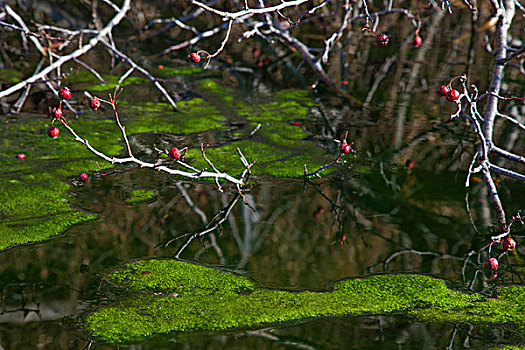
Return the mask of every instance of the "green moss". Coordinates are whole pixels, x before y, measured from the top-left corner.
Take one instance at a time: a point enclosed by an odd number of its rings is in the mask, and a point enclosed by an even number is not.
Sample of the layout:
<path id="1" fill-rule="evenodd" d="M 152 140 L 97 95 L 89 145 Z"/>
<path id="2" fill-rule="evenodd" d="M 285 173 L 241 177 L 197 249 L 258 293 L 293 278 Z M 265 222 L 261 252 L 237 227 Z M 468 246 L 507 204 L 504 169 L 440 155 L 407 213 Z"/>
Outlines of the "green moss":
<path id="1" fill-rule="evenodd" d="M 114 307 L 101 308 L 88 316 L 86 326 L 95 337 L 110 342 L 124 342 L 140 340 L 152 335 L 171 332 L 220 331 L 237 328 L 249 328 L 262 327 L 281 322 L 295 321 L 313 318 L 351 315 L 390 314 L 410 315 L 425 321 L 448 322 L 460 322 L 515 323 L 520 329 L 525 329 L 523 306 L 524 287 L 503 288 L 498 299 L 486 299 L 479 295 L 462 293 L 449 289 L 442 280 L 420 275 L 384 275 L 342 281 L 334 285 L 332 289 L 324 292 L 274 290 L 256 287 L 252 282 L 244 277 L 197 265 L 173 260 L 149 260 L 132 262 L 108 277 L 117 285 L 131 292 Z"/>
<path id="2" fill-rule="evenodd" d="M 176 67 L 178 68 L 163 66 L 165 67 L 161 69 L 157 69 L 157 72 L 158 76 L 163 76 L 163 77 L 175 75 L 193 75 L 200 74 L 205 72 L 203 68 L 202 67 L 190 66 Z"/>
<path id="3" fill-rule="evenodd" d="M 81 89 L 88 91 L 100 91 L 113 90 L 118 82 L 120 78 L 120 76 L 105 74 L 100 74 L 105 81 L 105 83 L 101 83 L 100 80 L 88 71 L 80 71 L 76 73 L 69 76 L 64 81 L 69 84 L 80 84 L 84 83 Z M 125 79 L 120 85 L 120 87 L 124 87 L 133 84 L 146 84 L 151 82 L 148 79 L 139 77 L 133 77 L 133 76 Z"/>
<path id="4" fill-rule="evenodd" d="M 178 112 L 174 113 L 168 104 L 156 103 L 148 103 L 144 105 L 135 105 L 123 104 L 122 112 L 132 115 L 140 116 L 140 118 L 131 118 L 125 127 L 130 134 L 149 132 L 159 132 L 179 134 L 189 134 L 214 130 L 226 129 L 226 119 L 215 108 L 199 98 L 190 100 L 177 102 Z"/>
<path id="5" fill-rule="evenodd" d="M 234 103 L 235 99 L 234 94 L 235 92 L 231 89 L 219 84 L 215 81 L 211 79 L 204 79 L 199 81 L 200 87 L 205 90 L 209 94 L 210 94 L 224 102 L 230 103 Z"/>
<path id="6" fill-rule="evenodd" d="M 95 218 L 94 216 L 74 209 L 70 206 L 70 196 L 68 195 L 71 185 L 63 181 L 64 177 L 74 180 L 79 172 L 96 168 L 97 157 L 86 151 L 84 146 L 74 141 L 64 128 L 58 139 L 53 140 L 48 137 L 46 132 L 49 125 L 48 119 L 25 116 L 20 116 L 15 123 L 6 124 L 0 131 L 1 158 L 3 165 L 0 177 L 0 250 L 14 245 L 45 240 L 62 232 L 72 225 Z M 108 139 L 118 139 L 113 122 L 106 120 L 95 120 L 83 115 L 79 120 L 69 120 L 80 135 L 89 139 L 94 146 L 100 147 L 110 154 L 117 153 L 121 146 L 107 143 Z M 14 158 L 17 153 L 25 153 L 27 158 L 23 160 Z M 110 166 L 101 162 L 102 167 Z"/>
<path id="7" fill-rule="evenodd" d="M 157 191 L 153 190 L 139 189 L 135 189 L 137 190 L 133 190 L 129 193 L 129 197 L 124 201 L 128 204 L 133 205 L 140 203 L 149 201 L 157 196 Z"/>
<path id="8" fill-rule="evenodd" d="M 0 80 L 1 82 L 10 83 L 17 83 L 21 81 L 21 75 L 20 71 L 10 70 L 0 70 Z"/>
<path id="9" fill-rule="evenodd" d="M 304 173 L 304 165 L 306 164 L 309 170 L 314 170 L 323 164 L 326 160 L 321 149 L 312 145 L 312 143 L 307 141 L 297 141 L 288 147 L 281 144 L 270 144 L 267 142 L 260 142 L 248 140 L 235 142 L 216 148 L 211 148 L 205 151 L 207 156 L 219 170 L 226 171 L 231 174 L 238 175 L 242 172 L 244 168 L 237 154 L 238 147 L 249 162 L 257 161 L 255 166 L 252 169 L 252 174 L 257 175 L 267 175 L 285 177 L 301 177 Z M 193 149 L 188 152 L 187 158 L 194 160 L 193 166 L 200 168 L 209 168 L 209 165 L 202 158 L 199 150 Z"/>
<path id="10" fill-rule="evenodd" d="M 139 260 L 126 265 L 121 269 L 114 272 L 107 277 L 119 286 L 127 286 L 132 289 L 137 290 L 143 290 L 158 291 L 167 294 L 176 292 L 181 295 L 207 295 L 217 293 L 225 293 L 238 292 L 254 288 L 254 283 L 246 277 L 240 276 L 199 265 L 173 260 Z"/>

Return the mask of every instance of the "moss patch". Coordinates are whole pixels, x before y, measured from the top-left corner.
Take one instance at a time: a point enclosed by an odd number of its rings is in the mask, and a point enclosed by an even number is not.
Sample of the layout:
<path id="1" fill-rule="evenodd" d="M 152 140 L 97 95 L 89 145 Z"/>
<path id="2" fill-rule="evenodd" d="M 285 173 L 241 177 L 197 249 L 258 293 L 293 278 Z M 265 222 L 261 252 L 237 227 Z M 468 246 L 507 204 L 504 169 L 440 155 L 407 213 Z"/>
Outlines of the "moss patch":
<path id="1" fill-rule="evenodd" d="M 237 99 L 232 99 L 233 91 L 220 85 L 211 79 L 205 79 L 200 82 L 200 91 L 207 100 L 213 101 L 218 99 L 218 104 L 228 103 L 228 108 L 235 114 L 234 118 L 238 121 L 246 121 L 246 126 L 234 135 L 242 139 L 216 148 L 213 144 L 206 152 L 208 157 L 218 169 L 237 175 L 243 171 L 242 163 L 236 155 L 239 147 L 249 162 L 258 161 L 252 169 L 253 175 L 267 175 L 283 177 L 301 177 L 304 173 L 304 165 L 310 172 L 334 159 L 337 154 L 329 154 L 309 139 L 304 124 L 314 121 L 308 112 L 311 107 L 316 105 L 308 96 L 308 92 L 304 90 L 285 90 L 269 97 L 263 101 L 273 101 L 266 103 L 256 102 L 252 103 Z M 201 158 L 199 150 L 190 150 L 187 157 L 195 159 L 195 167 L 200 168 L 209 167 L 205 161 Z M 248 136 L 259 124 L 260 128 L 252 137 Z M 330 168 L 324 174 L 334 169 Z M 219 111 L 222 106 L 218 105 Z"/>
<path id="2" fill-rule="evenodd" d="M 253 282 L 244 277 L 185 262 L 173 260 L 148 260 L 130 263 L 110 275 L 109 279 L 119 286 L 128 290 L 132 294 L 119 301 L 115 307 L 101 308 L 88 316 L 86 326 L 95 337 L 110 342 L 123 342 L 138 341 L 153 335 L 171 332 L 222 331 L 237 328 L 256 328 L 278 323 L 322 317 L 353 315 L 388 314 L 410 315 L 425 321 L 448 322 L 460 322 L 515 323 L 521 330 L 525 328 L 523 297 L 525 293 L 525 287 L 502 288 L 497 299 L 486 299 L 480 295 L 462 293 L 449 289 L 442 280 L 420 275 L 384 275 L 341 281 L 334 285 L 332 289 L 323 292 L 274 290 L 256 287 Z"/>
<path id="3" fill-rule="evenodd" d="M 129 197 L 124 201 L 128 204 L 133 205 L 149 201 L 153 199 L 157 196 L 157 191 L 153 190 L 141 189 L 135 189 L 137 190 L 133 190 L 129 193 Z"/>
<path id="4" fill-rule="evenodd" d="M 177 102 L 178 112 L 174 112 L 169 104 L 165 103 L 156 103 L 148 102 L 141 105 L 132 105 L 128 103 L 121 103 L 122 106 L 121 111 L 129 115 L 138 117 L 132 117 L 126 124 L 126 130 L 131 134 L 150 132 L 160 132 L 178 134 L 186 134 L 225 129 L 227 126 L 225 117 L 213 106 L 199 98 L 195 98 L 191 100 Z"/>
<path id="5" fill-rule="evenodd" d="M 113 90 L 115 86 L 118 82 L 121 76 L 112 75 L 108 74 L 101 74 L 101 76 L 105 81 L 105 83 L 101 83 L 99 79 L 89 72 L 83 70 L 69 76 L 64 81 L 69 84 L 83 84 L 82 89 L 88 91 L 100 91 Z M 133 77 L 133 76 L 125 79 L 120 85 L 122 88 L 131 84 L 147 84 L 151 82 L 148 79 L 139 77 Z"/>
<path id="6" fill-rule="evenodd" d="M 21 77 L 22 75 L 20 71 L 10 70 L 0 70 L 0 80 L 1 82 L 10 83 L 17 83 L 21 81 Z"/>
<path id="7" fill-rule="evenodd" d="M 87 214 L 71 208 L 68 192 L 78 173 L 95 168 L 97 158 L 86 151 L 84 146 L 74 141 L 64 128 L 58 139 L 52 140 L 46 135 L 50 120 L 46 118 L 27 116 L 19 116 L 14 123 L 3 124 L 0 130 L 1 158 L 3 165 L 0 175 L 0 251 L 13 245 L 44 240 L 60 233 L 72 225 L 94 218 L 92 214 Z M 119 135 L 114 133 L 112 123 L 107 120 L 95 120 L 85 116 L 80 119 L 72 121 L 79 134 L 91 140 L 93 145 L 111 154 L 115 154 L 122 147 L 118 145 L 106 143 L 109 138 L 117 139 Z M 26 159 L 15 159 L 17 153 L 25 153 Z M 64 182 L 64 177 L 69 178 L 70 184 Z M 101 166 L 109 166 L 102 162 Z"/>

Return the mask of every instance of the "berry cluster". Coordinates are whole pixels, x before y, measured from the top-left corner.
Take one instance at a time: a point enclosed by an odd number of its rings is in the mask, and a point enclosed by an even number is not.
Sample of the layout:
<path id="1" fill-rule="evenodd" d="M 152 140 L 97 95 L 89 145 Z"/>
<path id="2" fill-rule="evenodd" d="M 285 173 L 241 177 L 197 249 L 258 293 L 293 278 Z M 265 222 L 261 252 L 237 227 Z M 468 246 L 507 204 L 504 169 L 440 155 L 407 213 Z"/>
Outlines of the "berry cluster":
<path id="1" fill-rule="evenodd" d="M 458 101 L 461 95 L 459 91 L 454 89 L 452 89 L 451 85 L 454 80 L 459 78 L 463 78 L 461 76 L 457 76 L 452 79 L 447 85 L 441 85 L 439 88 L 438 92 L 441 97 L 446 97 L 447 101 L 454 102 L 458 103 Z"/>
<path id="2" fill-rule="evenodd" d="M 490 255 L 491 249 L 493 244 L 498 243 L 496 244 L 501 244 L 503 249 L 505 252 L 509 252 L 514 250 L 516 246 L 516 242 L 513 238 L 509 237 L 508 237 L 501 241 L 495 241 L 490 244 L 489 249 L 489 256 L 487 260 L 486 260 L 484 264 L 486 268 L 494 272 L 493 273 L 492 279 L 493 278 L 497 276 L 496 271 L 499 267 L 499 263 L 497 259 L 493 257 L 490 257 Z"/>
<path id="3" fill-rule="evenodd" d="M 71 98 L 72 94 L 70 89 L 66 87 L 59 90 L 58 95 L 60 99 L 59 107 L 53 108 L 51 112 L 53 119 L 50 126 L 47 131 L 48 136 L 53 139 L 57 139 L 60 134 L 60 131 L 58 127 L 54 126 L 54 122 L 58 120 L 60 122 L 66 126 L 69 126 L 63 114 L 62 109 L 62 102 L 67 99 Z M 101 101 L 97 98 L 92 98 L 89 103 L 90 109 L 97 110 L 101 105 Z M 84 172 L 81 172 L 78 177 L 79 181 L 83 183 L 88 182 L 89 178 L 88 174 Z M 20 159 L 26 158 L 24 154 L 16 156 Z"/>

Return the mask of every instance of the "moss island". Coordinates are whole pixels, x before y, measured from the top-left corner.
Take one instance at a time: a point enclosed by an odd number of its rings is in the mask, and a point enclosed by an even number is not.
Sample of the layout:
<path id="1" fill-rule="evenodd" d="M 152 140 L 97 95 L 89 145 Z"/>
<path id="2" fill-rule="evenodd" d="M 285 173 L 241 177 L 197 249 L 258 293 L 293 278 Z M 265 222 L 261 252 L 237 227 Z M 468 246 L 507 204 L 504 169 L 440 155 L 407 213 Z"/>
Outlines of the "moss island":
<path id="1" fill-rule="evenodd" d="M 240 328 L 256 328 L 286 322 L 324 317 L 373 315 L 384 314 L 410 316 L 423 321 L 440 322 L 513 323 L 523 331 L 525 324 L 525 287 L 513 286 L 499 289 L 498 298 L 487 298 L 478 294 L 466 294 L 448 288 L 445 281 L 427 276 L 411 274 L 383 275 L 344 280 L 336 283 L 325 291 L 292 291 L 261 288 L 247 277 L 192 263 L 176 260 L 160 260 L 156 259 L 131 262 L 110 274 L 107 279 L 126 291 L 114 306 L 101 308 L 87 316 L 86 326 L 93 336 L 101 340 L 114 343 L 139 341 L 157 334 L 200 331 L 216 332 Z"/>

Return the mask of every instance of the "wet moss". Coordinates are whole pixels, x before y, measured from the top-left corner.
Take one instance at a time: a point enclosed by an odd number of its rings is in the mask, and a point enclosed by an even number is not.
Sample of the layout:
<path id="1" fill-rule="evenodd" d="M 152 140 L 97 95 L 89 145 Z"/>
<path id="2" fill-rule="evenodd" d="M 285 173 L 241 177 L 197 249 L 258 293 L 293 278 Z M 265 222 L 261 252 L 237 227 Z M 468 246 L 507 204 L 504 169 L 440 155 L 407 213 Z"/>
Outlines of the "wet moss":
<path id="1" fill-rule="evenodd" d="M 125 201 L 127 204 L 134 205 L 145 202 L 147 202 L 153 199 L 157 196 L 157 191 L 153 190 L 141 189 L 135 189 L 130 192 L 128 197 Z"/>
<path id="2" fill-rule="evenodd" d="M 21 81 L 21 76 L 22 76 L 20 71 L 10 70 L 0 70 L 0 80 L 1 82 L 10 83 L 17 83 Z"/>
<path id="3" fill-rule="evenodd" d="M 0 250 L 14 245 L 45 240 L 62 232 L 73 224 L 93 219 L 94 215 L 81 212 L 71 207 L 69 191 L 79 172 L 95 169 L 97 158 L 86 151 L 84 146 L 73 141 L 72 137 L 62 128 L 62 133 L 56 141 L 49 138 L 46 131 L 49 126 L 49 119 L 27 116 L 20 116 L 15 123 L 5 124 L 0 131 L 1 158 L 4 165 L 0 174 Z M 101 147 L 110 154 L 115 154 L 122 146 L 107 143 L 107 139 L 117 139 L 119 134 L 114 134 L 114 124 L 106 120 L 95 120 L 84 116 L 80 119 L 70 121 L 81 135 L 91 140 L 94 146 Z M 26 153 L 26 159 L 15 159 L 17 153 Z M 109 166 L 101 162 L 101 166 Z M 72 179 L 64 182 L 64 178 Z"/>
<path id="4" fill-rule="evenodd" d="M 425 321 L 446 322 L 460 322 L 513 323 L 523 330 L 525 326 L 522 298 L 525 292 L 525 287 L 515 287 L 503 288 L 498 299 L 486 299 L 479 295 L 462 293 L 448 288 L 443 280 L 421 275 L 384 275 L 340 281 L 329 290 L 322 292 L 274 290 L 257 287 L 247 278 L 186 262 L 171 260 L 135 261 L 108 276 L 115 284 L 130 291 L 131 295 L 119 301 L 115 307 L 101 308 L 88 316 L 86 326 L 95 337 L 110 342 L 125 342 L 141 340 L 152 335 L 171 332 L 222 331 L 237 328 L 258 328 L 278 323 L 316 318 L 352 315 L 395 314 L 409 315 Z"/>
<path id="5" fill-rule="evenodd" d="M 100 80 L 88 71 L 80 71 L 67 77 L 64 81 L 68 84 L 82 84 L 82 89 L 88 91 L 100 91 L 113 90 L 118 82 L 119 82 L 120 76 L 107 74 L 101 74 L 101 77 L 104 79 L 105 83 L 100 82 Z M 124 87 L 133 84 L 147 84 L 151 82 L 148 79 L 139 77 L 127 77 L 120 85 L 120 87 Z"/>
<path id="6" fill-rule="evenodd" d="M 150 103 L 140 106 L 134 106 L 126 104 L 122 111 L 126 113 L 141 117 L 139 118 L 131 118 L 125 127 L 130 134 L 149 132 L 160 132 L 178 134 L 187 134 L 203 132 L 213 130 L 220 130 L 226 128 L 226 119 L 215 107 L 198 98 L 193 98 L 195 99 L 177 102 L 178 112 L 174 113 L 170 105 L 163 103 Z"/>
<path id="7" fill-rule="evenodd" d="M 137 291 L 152 291 L 161 292 L 165 294 L 174 293 L 182 295 L 208 295 L 216 293 L 229 293 L 233 292 L 237 293 L 246 290 L 250 290 L 254 288 L 254 283 L 248 278 L 199 265 L 175 260 L 138 260 L 125 265 L 123 268 L 112 273 L 108 277 L 112 282 L 120 286 L 126 286 Z"/>
<path id="8" fill-rule="evenodd" d="M 309 169 L 313 170 L 319 167 L 325 158 L 321 149 L 312 146 L 310 142 L 304 141 L 295 143 L 292 149 L 279 144 L 269 144 L 265 142 L 260 142 L 247 140 L 235 142 L 216 148 L 211 148 L 206 150 L 206 155 L 220 171 L 225 171 L 236 176 L 241 174 L 244 168 L 237 152 L 238 147 L 249 162 L 257 161 L 255 166 L 251 169 L 253 175 L 266 175 L 282 177 L 301 177 L 304 173 L 304 165 L 306 164 Z M 200 169 L 210 167 L 200 155 L 200 150 L 193 149 L 188 152 L 187 158 L 194 160 L 193 166 Z"/>
<path id="9" fill-rule="evenodd" d="M 190 66 L 185 66 L 174 68 L 176 67 L 169 67 L 165 66 L 161 69 L 157 69 L 157 75 L 160 76 L 164 77 L 176 75 L 193 75 L 202 74 L 206 72 L 202 67 Z"/>
<path id="10" fill-rule="evenodd" d="M 209 79 L 204 79 L 199 81 L 199 85 L 201 89 L 205 90 L 207 94 L 211 95 L 215 98 L 217 98 L 225 102 L 230 103 L 234 103 L 235 99 L 235 92 L 231 89 L 222 85 L 218 84 L 215 80 Z"/>

